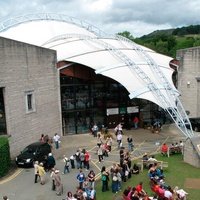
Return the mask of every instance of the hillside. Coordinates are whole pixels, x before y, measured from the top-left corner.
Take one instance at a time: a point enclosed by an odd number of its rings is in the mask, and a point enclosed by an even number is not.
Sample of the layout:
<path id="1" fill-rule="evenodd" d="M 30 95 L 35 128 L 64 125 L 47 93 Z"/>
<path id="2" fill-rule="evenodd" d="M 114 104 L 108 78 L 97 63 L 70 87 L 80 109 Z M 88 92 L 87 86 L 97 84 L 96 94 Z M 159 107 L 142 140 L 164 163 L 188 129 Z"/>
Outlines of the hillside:
<path id="1" fill-rule="evenodd" d="M 191 47 L 200 46 L 200 25 L 190 25 L 190 26 L 173 29 L 161 30 L 157 30 L 147 35 L 145 35 L 139 38 L 134 38 L 131 34 L 130 32 L 126 31 L 119 33 L 118 34 L 128 38 L 139 44 L 140 44 L 154 50 L 159 53 L 167 55 L 175 58 L 176 56 L 176 52 L 178 49 L 182 49 Z"/>

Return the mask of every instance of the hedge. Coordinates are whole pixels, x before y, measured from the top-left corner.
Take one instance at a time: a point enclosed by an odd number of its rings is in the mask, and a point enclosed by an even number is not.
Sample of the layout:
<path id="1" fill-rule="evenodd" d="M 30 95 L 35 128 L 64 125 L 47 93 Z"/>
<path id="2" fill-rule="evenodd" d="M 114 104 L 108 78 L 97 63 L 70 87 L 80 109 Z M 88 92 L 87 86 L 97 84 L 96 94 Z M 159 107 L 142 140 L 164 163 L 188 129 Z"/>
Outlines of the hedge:
<path id="1" fill-rule="evenodd" d="M 10 167 L 11 162 L 10 155 L 10 151 L 9 142 L 7 137 L 2 137 L 4 136 L 0 137 L 0 177 L 1 177 L 5 176 L 8 171 Z"/>

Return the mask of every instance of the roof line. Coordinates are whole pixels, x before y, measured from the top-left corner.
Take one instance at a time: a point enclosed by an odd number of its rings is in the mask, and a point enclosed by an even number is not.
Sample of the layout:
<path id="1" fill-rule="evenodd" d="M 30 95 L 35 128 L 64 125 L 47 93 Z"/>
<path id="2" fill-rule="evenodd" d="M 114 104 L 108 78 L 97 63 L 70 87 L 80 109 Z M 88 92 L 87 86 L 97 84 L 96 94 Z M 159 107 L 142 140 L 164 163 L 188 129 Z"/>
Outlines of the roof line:
<path id="1" fill-rule="evenodd" d="M 29 22 L 34 21 L 40 21 L 44 20 L 55 21 L 68 22 L 66 23 L 74 24 L 82 28 L 84 28 L 88 31 L 98 36 L 100 36 L 109 35 L 105 33 L 105 32 L 94 26 L 84 21 L 80 20 L 76 18 L 61 14 L 51 13 L 38 13 L 34 14 L 26 14 L 21 16 L 17 16 L 9 19 L 3 20 L 5 21 L 0 21 L 0 32 L 3 32 L 11 28 L 20 24 Z"/>

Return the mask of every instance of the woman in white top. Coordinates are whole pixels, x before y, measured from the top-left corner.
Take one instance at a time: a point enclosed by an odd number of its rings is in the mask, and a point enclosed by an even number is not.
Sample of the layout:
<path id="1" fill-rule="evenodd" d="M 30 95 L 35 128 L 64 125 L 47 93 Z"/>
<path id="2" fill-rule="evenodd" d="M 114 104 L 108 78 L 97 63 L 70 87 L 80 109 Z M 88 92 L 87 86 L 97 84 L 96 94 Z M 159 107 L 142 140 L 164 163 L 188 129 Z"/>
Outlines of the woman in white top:
<path id="1" fill-rule="evenodd" d="M 38 168 L 39 164 L 38 161 L 35 161 L 34 166 L 35 179 L 34 182 L 37 183 L 37 180 L 39 176 L 38 172 L 39 174 Z"/>

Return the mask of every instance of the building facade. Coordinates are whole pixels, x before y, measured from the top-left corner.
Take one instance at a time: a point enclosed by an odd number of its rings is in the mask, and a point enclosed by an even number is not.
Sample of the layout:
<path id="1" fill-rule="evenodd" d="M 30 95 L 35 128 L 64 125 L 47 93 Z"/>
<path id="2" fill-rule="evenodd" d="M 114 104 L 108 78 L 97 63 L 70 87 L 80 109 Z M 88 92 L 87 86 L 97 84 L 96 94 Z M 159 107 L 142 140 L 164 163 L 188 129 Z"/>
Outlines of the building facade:
<path id="1" fill-rule="evenodd" d="M 60 88 L 58 74 L 56 66 L 56 53 L 55 51 L 20 42 L 0 37 L 0 127 L 0 134 L 10 136 L 10 148 L 12 157 L 19 153 L 22 149 L 24 147 L 32 141 L 36 141 L 40 139 L 41 134 L 52 136 L 56 133 L 61 134 L 60 95 Z"/>
<path id="2" fill-rule="evenodd" d="M 150 124 L 153 119 L 157 118 L 161 118 L 158 110 L 158 106 L 146 100 L 139 99 L 135 98 L 130 100 L 128 91 L 118 82 L 110 78 L 104 76 L 100 74 L 96 74 L 92 68 L 78 64 L 74 64 L 60 71 L 61 102 L 62 108 L 62 115 L 63 135 L 72 134 L 76 134 L 85 133 L 89 131 L 95 122 L 99 126 L 99 130 L 103 126 L 111 129 L 115 128 L 118 123 L 122 124 L 124 128 L 129 129 L 133 127 L 133 120 L 136 115 L 140 120 L 140 127 L 144 127 L 144 123 Z"/>
<path id="3" fill-rule="evenodd" d="M 200 47 L 192 47 L 194 48 L 190 48 L 179 50 L 177 52 L 177 59 L 179 60 L 178 79 L 178 89 L 181 95 L 180 98 L 186 111 L 188 111 L 189 115 L 189 117 L 200 117 Z"/>

